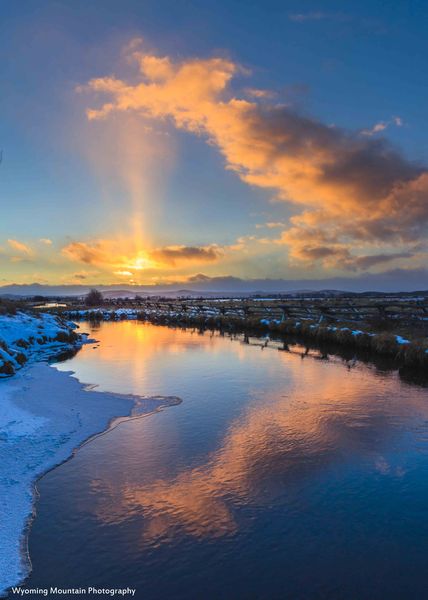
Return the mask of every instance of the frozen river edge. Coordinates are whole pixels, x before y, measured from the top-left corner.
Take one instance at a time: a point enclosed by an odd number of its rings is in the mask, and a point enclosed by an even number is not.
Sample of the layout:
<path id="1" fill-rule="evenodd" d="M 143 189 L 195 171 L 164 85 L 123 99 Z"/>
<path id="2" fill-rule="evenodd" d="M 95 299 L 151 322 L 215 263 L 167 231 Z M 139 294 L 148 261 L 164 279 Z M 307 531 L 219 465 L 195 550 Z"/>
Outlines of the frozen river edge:
<path id="1" fill-rule="evenodd" d="M 27 550 L 27 534 L 34 513 L 35 495 L 35 483 L 43 474 L 70 458 L 75 450 L 91 437 L 107 430 L 120 417 L 136 418 L 179 403 L 180 399 L 173 397 L 147 397 L 96 391 L 93 386 L 79 382 L 71 372 L 60 372 L 53 366 L 40 362 L 26 366 L 12 378 L 0 380 L 0 597 L 6 595 L 8 588 L 21 582 L 29 573 L 31 566 Z"/>

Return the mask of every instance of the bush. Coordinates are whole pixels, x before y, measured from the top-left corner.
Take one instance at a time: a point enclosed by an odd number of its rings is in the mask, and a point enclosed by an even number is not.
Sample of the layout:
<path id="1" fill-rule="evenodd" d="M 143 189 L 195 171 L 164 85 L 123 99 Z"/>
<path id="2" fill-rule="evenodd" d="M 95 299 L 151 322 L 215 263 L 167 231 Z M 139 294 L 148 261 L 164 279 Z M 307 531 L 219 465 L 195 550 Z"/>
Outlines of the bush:
<path id="1" fill-rule="evenodd" d="M 20 366 L 22 366 L 27 360 L 27 359 L 26 355 L 20 352 L 14 357 Z"/>
<path id="2" fill-rule="evenodd" d="M 1 364 L 0 367 L 0 374 L 11 375 L 13 375 L 15 372 L 14 368 L 11 362 L 10 361 L 6 361 Z"/>
<path id="3" fill-rule="evenodd" d="M 74 331 L 67 332 L 62 331 L 58 332 L 54 340 L 63 343 L 72 343 L 76 341 L 78 336 L 77 335 Z"/>
<path id="4" fill-rule="evenodd" d="M 372 336 L 371 336 L 366 333 L 362 333 L 355 336 L 355 341 L 356 345 L 360 348 L 366 349 L 370 349 L 372 346 Z"/>
<path id="5" fill-rule="evenodd" d="M 337 341 L 341 344 L 345 344 L 349 346 L 355 345 L 356 340 L 355 339 L 356 335 L 355 337 L 352 332 L 348 329 L 340 329 L 336 331 L 336 337 Z"/>
<path id="6" fill-rule="evenodd" d="M 297 328 L 295 319 L 287 319 L 278 325 L 278 331 L 281 333 L 296 334 L 298 331 L 298 326 Z"/>
<path id="7" fill-rule="evenodd" d="M 321 326 L 313 330 L 315 333 L 317 340 L 321 342 L 324 341 L 330 341 L 335 340 L 335 331 L 332 330 L 327 327 L 323 326 Z"/>
<path id="8" fill-rule="evenodd" d="M 30 345 L 26 340 L 22 339 L 18 339 L 15 343 L 15 345 L 22 348 L 27 349 Z"/>
<path id="9" fill-rule="evenodd" d="M 392 355 L 397 354 L 399 349 L 395 335 L 387 333 L 383 333 L 375 336 L 372 340 L 372 346 L 378 353 L 383 354 L 387 354 Z"/>
<path id="10" fill-rule="evenodd" d="M 0 314 L 7 314 L 12 315 L 16 314 L 17 307 L 17 303 L 7 299 L 1 297 L 0 302 Z"/>
<path id="11" fill-rule="evenodd" d="M 419 343 L 411 343 L 402 347 L 400 351 L 400 358 L 402 358 L 406 366 L 418 366 L 423 367 L 428 365 L 428 354 L 426 351 L 426 347 Z"/>

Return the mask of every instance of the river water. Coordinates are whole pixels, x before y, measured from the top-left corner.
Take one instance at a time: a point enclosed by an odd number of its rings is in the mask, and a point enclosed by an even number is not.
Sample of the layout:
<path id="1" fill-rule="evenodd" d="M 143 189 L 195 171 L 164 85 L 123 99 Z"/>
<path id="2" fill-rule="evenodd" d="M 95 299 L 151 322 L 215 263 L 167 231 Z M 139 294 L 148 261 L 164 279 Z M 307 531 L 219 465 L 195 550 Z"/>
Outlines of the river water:
<path id="1" fill-rule="evenodd" d="M 183 403 L 143 418 L 128 420 L 82 447 L 71 460 L 48 473 L 37 483 L 40 495 L 28 545 L 34 570 L 25 584 L 29 587 L 134 587 L 137 599 L 234 599 L 418 600 L 428 596 L 428 390 L 402 381 L 396 372 L 381 371 L 370 365 L 282 351 L 220 336 L 127 321 L 100 324 L 90 332 L 100 343 L 85 346 L 75 357 L 57 365 L 62 371 L 74 370 L 80 381 L 99 385 L 97 389 L 115 392 L 182 397 Z"/>

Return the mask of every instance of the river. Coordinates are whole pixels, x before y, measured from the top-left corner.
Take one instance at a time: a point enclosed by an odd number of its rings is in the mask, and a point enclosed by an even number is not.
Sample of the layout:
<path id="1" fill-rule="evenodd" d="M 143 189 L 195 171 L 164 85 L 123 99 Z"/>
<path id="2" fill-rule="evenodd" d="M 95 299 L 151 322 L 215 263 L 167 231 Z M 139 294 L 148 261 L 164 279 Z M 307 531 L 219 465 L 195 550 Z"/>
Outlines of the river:
<path id="1" fill-rule="evenodd" d="M 103 391 L 148 395 L 179 396 L 183 403 L 142 418 L 128 420 L 81 447 L 72 459 L 46 474 L 38 483 L 37 514 L 30 533 L 29 547 L 33 570 L 25 585 L 31 588 L 50 586 L 72 587 L 137 588 L 136 599 L 246 599 L 411 600 L 425 597 L 428 560 L 428 389 L 402 381 L 396 372 L 378 369 L 374 365 L 279 350 L 220 335 L 125 321 L 84 326 L 99 343 L 86 345 L 74 357 L 56 365 L 61 371 L 73 370 L 80 381 L 97 385 Z"/>

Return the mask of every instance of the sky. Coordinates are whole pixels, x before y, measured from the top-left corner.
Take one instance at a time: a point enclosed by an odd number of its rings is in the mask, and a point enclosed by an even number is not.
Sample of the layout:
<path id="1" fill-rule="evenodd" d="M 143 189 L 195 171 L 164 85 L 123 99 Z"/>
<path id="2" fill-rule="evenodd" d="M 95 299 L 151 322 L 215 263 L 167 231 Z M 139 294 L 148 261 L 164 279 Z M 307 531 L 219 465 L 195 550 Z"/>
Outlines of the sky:
<path id="1" fill-rule="evenodd" d="M 335 1 L 153 0 L 34 1 L 10 2 L 0 0 L 2 15 L 0 26 L 0 147 L 3 153 L 0 168 L 0 284 L 168 285 L 227 280 L 328 281 L 351 280 L 362 289 L 377 280 L 398 289 L 427 287 L 428 163 L 426 107 L 428 103 L 426 76 L 428 6 L 426 2 Z"/>

